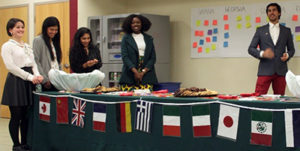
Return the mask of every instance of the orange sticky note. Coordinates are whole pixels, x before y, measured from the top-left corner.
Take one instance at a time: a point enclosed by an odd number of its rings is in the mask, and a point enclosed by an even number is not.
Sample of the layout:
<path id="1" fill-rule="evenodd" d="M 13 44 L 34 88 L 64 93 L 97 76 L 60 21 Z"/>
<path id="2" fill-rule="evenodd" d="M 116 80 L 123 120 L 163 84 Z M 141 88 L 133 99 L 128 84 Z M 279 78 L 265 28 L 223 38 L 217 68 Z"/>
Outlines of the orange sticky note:
<path id="1" fill-rule="evenodd" d="M 229 24 L 225 24 L 224 26 L 224 30 L 229 30 Z"/>
<path id="2" fill-rule="evenodd" d="M 228 20 L 228 15 L 226 13 L 223 17 L 223 20 L 226 21 Z"/>
<path id="3" fill-rule="evenodd" d="M 256 23 L 260 23 L 261 22 L 261 18 L 260 17 L 256 17 Z"/>
<path id="4" fill-rule="evenodd" d="M 198 47 L 198 53 L 202 53 L 202 47 Z"/>
<path id="5" fill-rule="evenodd" d="M 206 42 L 211 42 L 211 38 L 210 37 L 206 37 Z"/>
<path id="6" fill-rule="evenodd" d="M 218 23 L 218 21 L 217 20 L 213 20 L 213 25 L 217 25 Z"/>
<path id="7" fill-rule="evenodd" d="M 294 21 L 298 21 L 298 15 L 294 14 L 296 15 L 293 15 L 292 20 Z"/>
<path id="8" fill-rule="evenodd" d="M 197 42 L 193 42 L 193 48 L 196 48 L 197 46 Z"/>
<path id="9" fill-rule="evenodd" d="M 205 26 L 208 26 L 209 25 L 209 21 L 207 20 L 205 20 L 204 23 Z"/>

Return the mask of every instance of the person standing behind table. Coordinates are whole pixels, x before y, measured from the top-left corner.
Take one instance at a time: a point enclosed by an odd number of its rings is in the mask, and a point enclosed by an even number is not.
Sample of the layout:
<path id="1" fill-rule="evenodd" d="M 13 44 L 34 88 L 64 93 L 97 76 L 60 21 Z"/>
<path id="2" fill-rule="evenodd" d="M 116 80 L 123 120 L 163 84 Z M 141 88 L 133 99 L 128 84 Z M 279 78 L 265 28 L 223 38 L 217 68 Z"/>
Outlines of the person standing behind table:
<path id="1" fill-rule="evenodd" d="M 262 94 L 267 94 L 270 84 L 272 83 L 274 94 L 279 94 L 284 95 L 286 86 L 285 76 L 288 70 L 287 63 L 288 60 L 294 56 L 295 50 L 292 37 L 290 28 L 285 27 L 279 24 L 279 20 L 281 15 L 281 7 L 276 3 L 270 3 L 266 8 L 266 12 L 270 22 L 268 24 L 258 28 L 257 29 L 247 52 L 254 57 L 260 59 L 258 70 L 258 75 L 255 92 Z M 259 45 L 260 49 L 256 50 Z"/>
<path id="2" fill-rule="evenodd" d="M 96 69 L 98 69 L 98 70 L 102 67 L 102 63 L 100 55 L 100 50 L 95 46 L 93 44 L 91 31 L 87 28 L 83 27 L 79 29 L 78 29 L 74 36 L 73 40 L 73 44 L 70 50 L 69 57 L 70 64 L 71 68 L 72 71 L 76 73 L 86 73 L 91 72 Z"/>
<path id="3" fill-rule="evenodd" d="M 149 30 L 151 26 L 151 22 L 144 16 L 140 15 L 130 14 L 124 21 L 122 27 L 124 32 L 126 33 L 123 38 L 121 44 L 121 52 L 123 63 L 122 74 L 119 83 L 122 91 L 128 91 L 136 89 L 148 89 L 153 90 L 153 85 L 158 84 L 154 65 L 156 61 L 156 57 L 154 45 L 152 36 L 144 33 Z"/>
<path id="4" fill-rule="evenodd" d="M 12 151 L 23 151 L 30 150 L 30 148 L 27 144 L 27 138 L 28 120 L 27 113 L 28 109 L 33 103 L 33 96 L 32 92 L 34 89 L 34 84 L 40 84 L 43 80 L 43 76 L 41 76 L 39 72 L 36 64 L 34 60 L 33 50 L 31 49 L 29 45 L 22 41 L 22 38 L 24 34 L 24 27 L 25 25 L 23 20 L 16 18 L 11 18 L 8 22 L 6 27 L 7 33 L 11 38 L 6 42 L 2 45 L 1 53 L 3 61 L 6 67 L 9 72 L 7 76 L 3 92 L 2 101 L 2 105 L 8 105 L 11 114 L 11 118 L 9 124 L 9 132 L 14 145 Z M 21 133 L 21 142 L 20 144 L 19 137 L 19 128 Z"/>
<path id="5" fill-rule="evenodd" d="M 60 69 L 62 54 L 60 42 L 60 24 L 57 18 L 50 16 L 52 17 L 47 17 L 44 21 L 42 27 L 42 34 L 34 38 L 33 44 L 33 48 L 34 52 L 35 60 L 38 66 L 39 72 L 43 75 L 44 79 L 42 83 L 42 87 L 43 91 L 57 91 L 57 89 L 51 84 L 49 79 L 48 77 L 48 73 L 50 69 Z"/>

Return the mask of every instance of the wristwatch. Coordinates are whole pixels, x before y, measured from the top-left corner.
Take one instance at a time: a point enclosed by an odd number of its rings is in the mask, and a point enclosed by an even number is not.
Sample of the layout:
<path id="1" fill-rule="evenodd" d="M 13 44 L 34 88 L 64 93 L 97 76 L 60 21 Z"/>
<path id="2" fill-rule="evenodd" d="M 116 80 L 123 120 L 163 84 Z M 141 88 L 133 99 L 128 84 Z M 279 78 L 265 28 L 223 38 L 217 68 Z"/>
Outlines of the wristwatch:
<path id="1" fill-rule="evenodd" d="M 146 73 L 146 69 L 142 69 L 142 72 Z"/>

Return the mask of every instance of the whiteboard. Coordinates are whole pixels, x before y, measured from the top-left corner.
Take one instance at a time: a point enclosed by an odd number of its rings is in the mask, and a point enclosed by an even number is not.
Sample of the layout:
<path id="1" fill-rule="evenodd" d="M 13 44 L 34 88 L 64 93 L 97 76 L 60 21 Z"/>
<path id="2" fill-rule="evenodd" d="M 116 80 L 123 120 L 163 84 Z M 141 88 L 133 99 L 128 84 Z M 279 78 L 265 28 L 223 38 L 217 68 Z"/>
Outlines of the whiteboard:
<path id="1" fill-rule="evenodd" d="M 251 57 L 248 53 L 248 48 L 255 33 L 257 27 L 259 27 L 268 23 L 268 18 L 266 14 L 266 6 L 270 3 L 254 3 L 256 4 L 240 5 L 235 5 L 219 6 L 200 8 L 192 8 L 191 13 L 191 58 L 227 57 Z M 300 56 L 300 3 L 296 1 L 290 1 L 278 3 L 281 7 L 281 13 L 280 24 L 290 28 L 292 33 L 295 47 L 295 56 Z"/>

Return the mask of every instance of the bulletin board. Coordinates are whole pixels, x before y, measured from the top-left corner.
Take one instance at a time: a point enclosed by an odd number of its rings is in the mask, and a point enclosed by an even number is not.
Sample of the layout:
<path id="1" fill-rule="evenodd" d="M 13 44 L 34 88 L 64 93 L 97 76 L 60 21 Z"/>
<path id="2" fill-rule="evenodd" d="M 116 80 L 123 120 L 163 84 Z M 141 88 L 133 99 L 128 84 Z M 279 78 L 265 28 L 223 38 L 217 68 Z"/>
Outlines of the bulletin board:
<path id="1" fill-rule="evenodd" d="M 200 8 L 192 8 L 191 13 L 191 58 L 224 57 L 251 57 L 248 53 L 248 48 L 257 28 L 268 23 L 268 18 L 266 14 L 266 6 L 270 3 L 254 3 L 256 4 L 240 5 L 235 5 L 219 6 Z M 295 47 L 295 56 L 300 56 L 300 5 L 299 1 L 288 1 L 286 2 L 277 3 L 281 6 L 282 11 L 281 12 L 280 24 L 290 28 L 292 33 Z"/>

